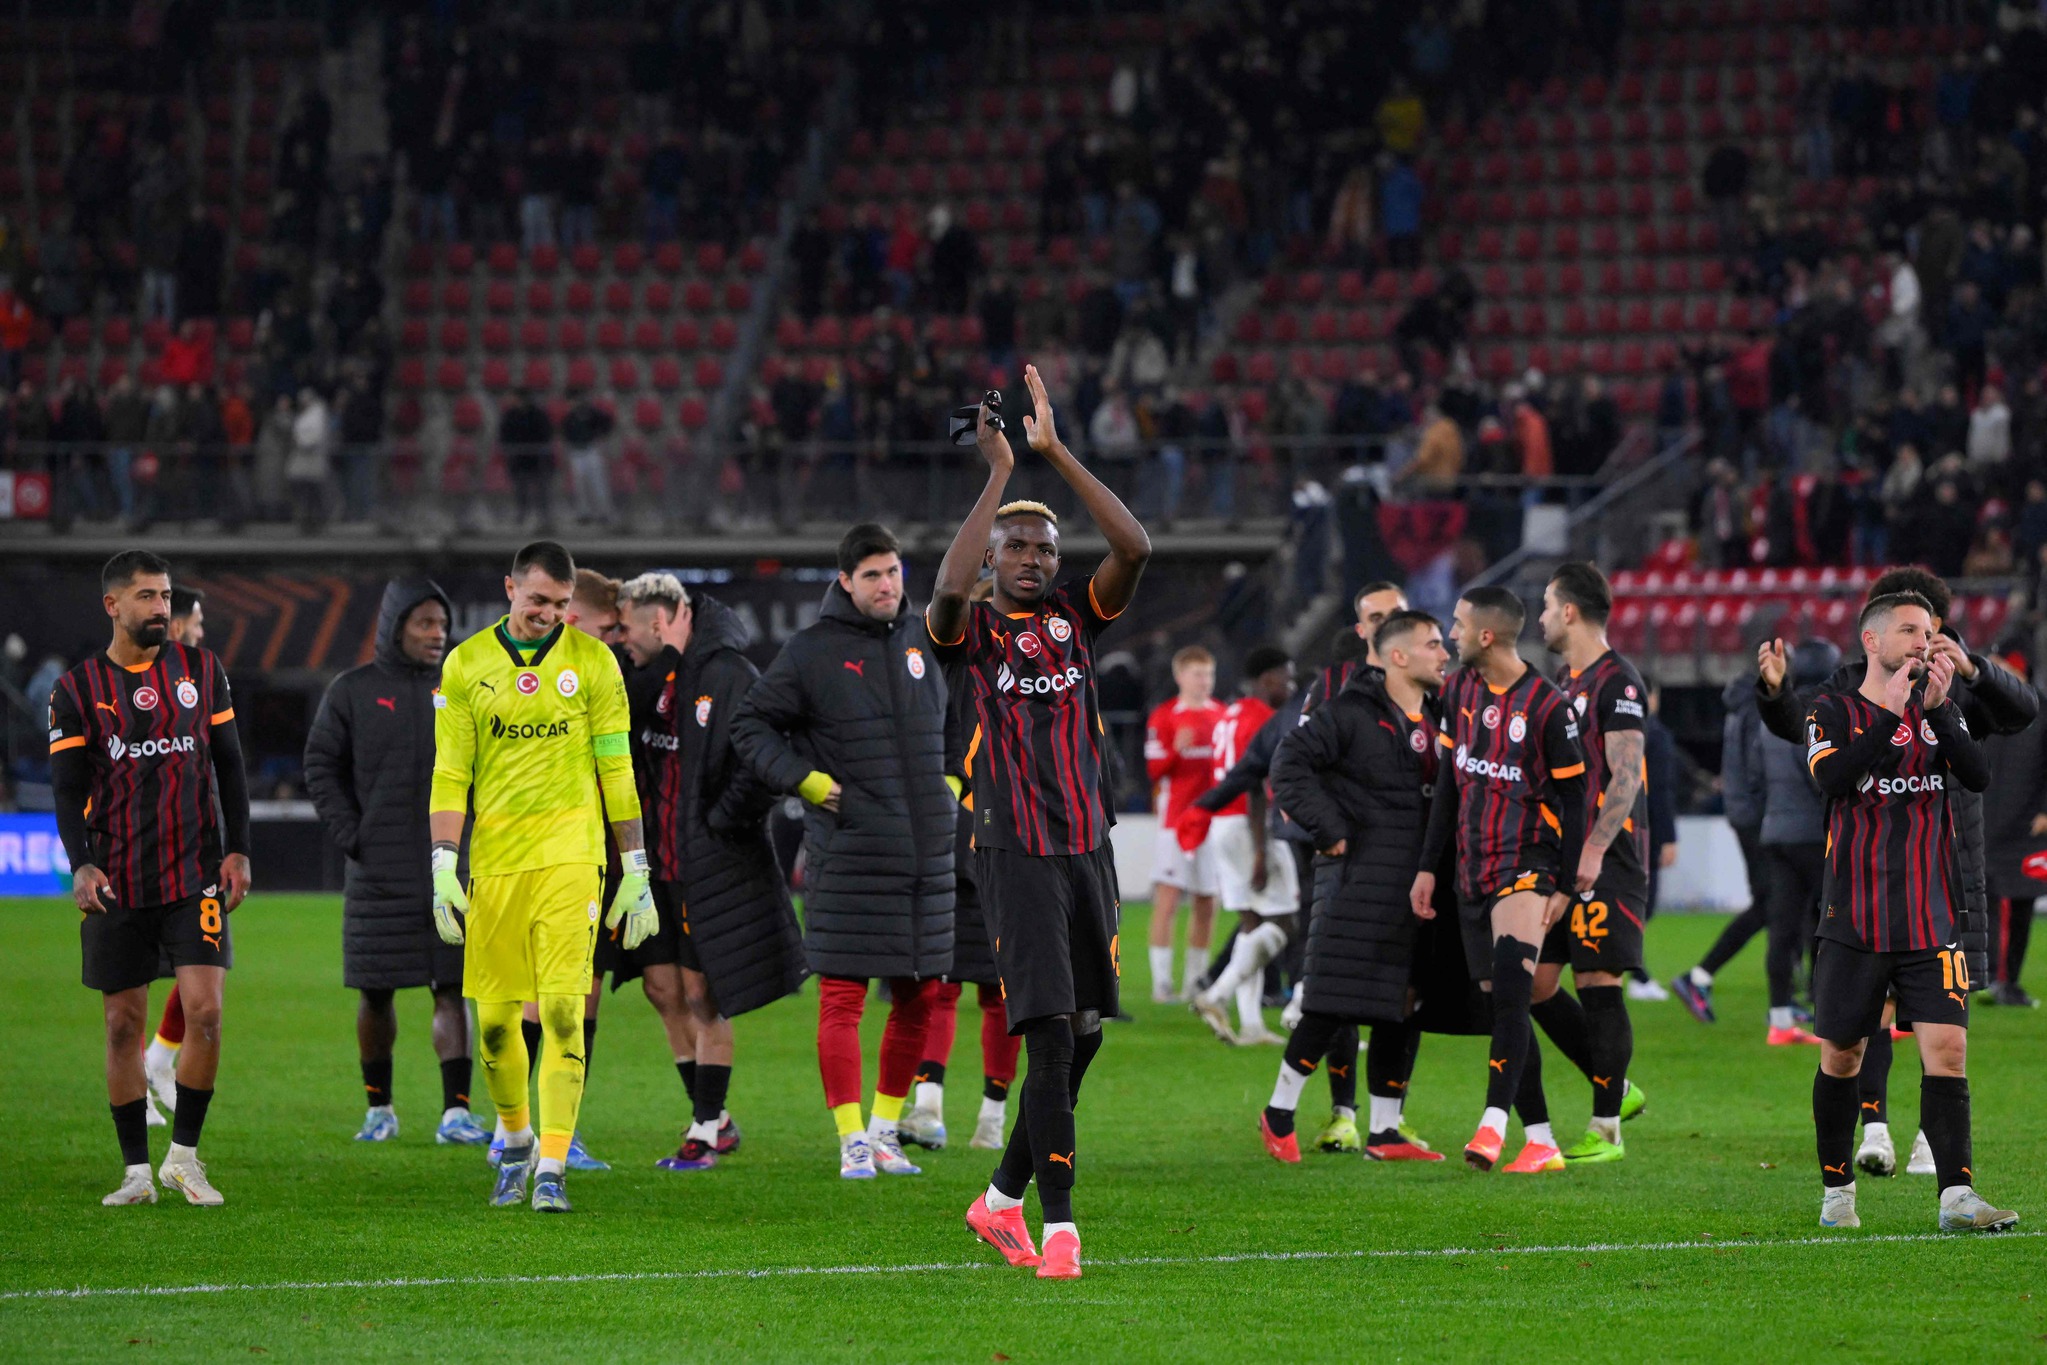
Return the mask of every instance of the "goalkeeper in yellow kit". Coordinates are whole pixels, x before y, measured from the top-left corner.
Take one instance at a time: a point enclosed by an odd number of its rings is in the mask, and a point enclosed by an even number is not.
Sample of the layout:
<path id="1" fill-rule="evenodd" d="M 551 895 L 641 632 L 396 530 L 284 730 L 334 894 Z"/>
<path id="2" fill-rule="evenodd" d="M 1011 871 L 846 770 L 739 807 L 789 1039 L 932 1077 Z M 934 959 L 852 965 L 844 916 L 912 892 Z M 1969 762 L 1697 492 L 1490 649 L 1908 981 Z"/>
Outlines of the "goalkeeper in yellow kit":
<path id="1" fill-rule="evenodd" d="M 563 1171 L 583 1092 L 582 1022 L 600 916 L 599 899 L 606 854 L 602 822 L 608 814 L 624 868 L 606 924 L 625 922 L 621 942 L 631 950 L 658 928 L 629 749 L 630 720 L 621 671 L 610 649 L 562 620 L 574 589 L 575 565 L 564 546 L 543 540 L 520 549 L 505 580 L 510 612 L 490 629 L 473 635 L 447 654 L 435 703 L 436 758 L 430 803 L 435 927 L 447 943 L 465 943 L 464 991 L 477 1005 L 479 1048 L 487 1086 L 507 1135 L 491 1203 L 505 1207 L 524 1201 L 529 1171 L 534 1171 L 532 1207 L 541 1212 L 568 1212 Z M 521 1013 L 524 1001 L 537 1001 L 544 1035 L 538 1077 L 544 1120 L 535 1158 Z M 456 872 L 457 848 L 473 802 L 467 895 Z"/>

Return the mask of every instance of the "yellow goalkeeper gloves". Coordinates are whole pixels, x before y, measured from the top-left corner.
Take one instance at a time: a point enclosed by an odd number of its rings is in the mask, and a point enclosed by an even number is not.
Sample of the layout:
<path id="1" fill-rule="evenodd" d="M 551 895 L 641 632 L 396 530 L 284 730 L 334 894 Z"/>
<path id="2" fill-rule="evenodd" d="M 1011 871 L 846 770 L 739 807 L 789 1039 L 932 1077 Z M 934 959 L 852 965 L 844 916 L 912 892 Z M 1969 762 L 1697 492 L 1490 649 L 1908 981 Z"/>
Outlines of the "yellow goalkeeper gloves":
<path id="1" fill-rule="evenodd" d="M 452 945 L 461 945 L 465 938 L 462 916 L 469 910 L 469 902 L 457 872 L 457 851 L 451 847 L 435 847 L 431 856 L 433 898 L 432 909 L 436 931 L 443 942 Z"/>
<path id="2" fill-rule="evenodd" d="M 623 871 L 605 922 L 607 928 L 617 928 L 622 918 L 626 923 L 620 944 L 628 951 L 635 949 L 658 929 L 658 916 L 651 893 L 649 865 L 646 852 L 641 849 L 622 852 Z"/>

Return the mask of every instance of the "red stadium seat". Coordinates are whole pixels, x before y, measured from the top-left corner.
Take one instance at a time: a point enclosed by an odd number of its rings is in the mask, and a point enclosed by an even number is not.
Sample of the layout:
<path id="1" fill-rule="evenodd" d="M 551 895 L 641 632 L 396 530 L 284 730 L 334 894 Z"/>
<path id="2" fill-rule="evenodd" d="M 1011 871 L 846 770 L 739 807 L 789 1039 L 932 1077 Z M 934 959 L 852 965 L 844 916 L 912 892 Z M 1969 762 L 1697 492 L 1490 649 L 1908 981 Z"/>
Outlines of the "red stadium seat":
<path id="1" fill-rule="evenodd" d="M 588 344 L 588 327 L 581 317 L 571 316 L 563 319 L 559 325 L 558 342 L 562 350 L 573 351 L 584 349 Z"/>
<path id="2" fill-rule="evenodd" d="M 638 389 L 640 385 L 639 365 L 631 357 L 619 356 L 613 358 L 610 362 L 607 376 L 610 387 L 616 392 L 625 393 Z"/>
<path id="3" fill-rule="evenodd" d="M 683 380 L 683 374 L 680 364 L 671 356 L 660 356 L 653 360 L 650 373 L 651 383 L 656 390 L 664 393 L 673 392 L 681 387 Z"/>

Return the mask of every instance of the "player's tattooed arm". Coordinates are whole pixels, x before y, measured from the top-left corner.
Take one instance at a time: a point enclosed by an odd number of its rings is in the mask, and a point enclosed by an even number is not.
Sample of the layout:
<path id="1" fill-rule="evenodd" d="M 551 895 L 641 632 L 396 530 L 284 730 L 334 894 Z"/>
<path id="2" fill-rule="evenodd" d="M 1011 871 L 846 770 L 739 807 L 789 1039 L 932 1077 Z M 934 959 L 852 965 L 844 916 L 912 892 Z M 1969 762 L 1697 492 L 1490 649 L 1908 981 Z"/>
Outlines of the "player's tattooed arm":
<path id="1" fill-rule="evenodd" d="M 1111 548 L 1093 578 L 1095 605 L 1104 617 L 1115 618 L 1129 605 L 1152 549 L 1142 525 L 1117 495 L 1084 467 L 1057 435 L 1052 404 L 1036 366 L 1026 365 L 1025 377 L 1035 411 L 1022 419 L 1031 448 L 1045 457 L 1078 496 Z"/>
<path id="2" fill-rule="evenodd" d="M 1644 732 L 1636 730 L 1610 732 L 1602 737 L 1609 776 L 1598 815 L 1586 837 L 1577 867 L 1576 884 L 1579 891 L 1592 890 L 1602 870 L 1604 855 L 1624 829 L 1643 785 Z"/>
<path id="3" fill-rule="evenodd" d="M 610 826 L 618 849 L 622 853 L 644 849 L 644 843 L 642 821 L 638 816 L 626 819 L 613 821 Z"/>
<path id="4" fill-rule="evenodd" d="M 959 529 L 940 564 L 925 622 L 935 644 L 955 645 L 964 639 L 970 593 L 987 556 L 996 512 L 1003 502 L 1003 494 L 1014 467 L 1014 454 L 1003 431 L 988 423 L 989 409 L 983 403 L 977 419 L 977 447 L 989 467 L 989 477 L 980 496 Z"/>

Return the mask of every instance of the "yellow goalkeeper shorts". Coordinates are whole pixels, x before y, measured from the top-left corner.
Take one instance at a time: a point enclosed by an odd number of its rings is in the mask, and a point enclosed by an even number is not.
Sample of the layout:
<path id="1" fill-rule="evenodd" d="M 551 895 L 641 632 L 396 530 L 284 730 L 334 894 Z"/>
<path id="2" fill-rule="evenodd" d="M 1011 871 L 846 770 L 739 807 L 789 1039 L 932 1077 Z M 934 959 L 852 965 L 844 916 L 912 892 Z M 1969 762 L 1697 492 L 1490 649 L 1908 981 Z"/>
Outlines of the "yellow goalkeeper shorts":
<path id="1" fill-rule="evenodd" d="M 600 924 L 601 866 L 570 864 L 470 880 L 464 963 L 464 995 L 481 1002 L 536 1001 L 543 994 L 586 995 L 591 985 L 593 950 Z"/>

